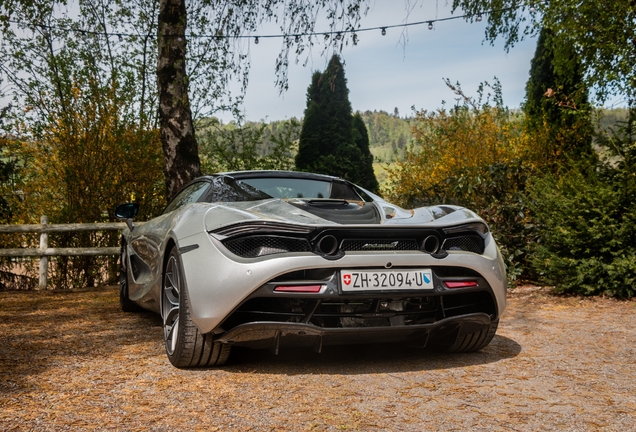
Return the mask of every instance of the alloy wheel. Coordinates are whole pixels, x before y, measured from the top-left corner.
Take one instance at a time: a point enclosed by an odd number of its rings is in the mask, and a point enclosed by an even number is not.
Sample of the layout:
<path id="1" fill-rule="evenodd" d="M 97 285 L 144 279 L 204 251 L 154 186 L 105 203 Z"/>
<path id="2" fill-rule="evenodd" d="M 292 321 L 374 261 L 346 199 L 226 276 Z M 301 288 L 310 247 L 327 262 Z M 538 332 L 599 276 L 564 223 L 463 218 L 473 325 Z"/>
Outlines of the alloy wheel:
<path id="1" fill-rule="evenodd" d="M 168 354 L 173 354 L 177 346 L 179 331 L 179 315 L 180 299 L 181 281 L 179 264 L 175 256 L 171 255 L 167 264 L 164 276 L 163 288 L 162 311 L 164 331 L 164 337 Z"/>

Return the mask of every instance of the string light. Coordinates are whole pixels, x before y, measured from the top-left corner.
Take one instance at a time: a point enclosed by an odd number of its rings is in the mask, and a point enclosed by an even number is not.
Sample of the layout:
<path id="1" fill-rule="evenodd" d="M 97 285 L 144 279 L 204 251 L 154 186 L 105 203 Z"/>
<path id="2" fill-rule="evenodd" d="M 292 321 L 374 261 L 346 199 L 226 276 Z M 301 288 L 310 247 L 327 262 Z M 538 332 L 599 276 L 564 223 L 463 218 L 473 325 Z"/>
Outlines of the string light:
<path id="1" fill-rule="evenodd" d="M 254 38 L 254 43 L 258 44 L 261 38 L 288 38 L 295 35 L 296 43 L 300 43 L 303 36 L 323 36 L 327 41 L 332 34 L 336 40 L 340 40 L 347 33 L 353 34 L 354 44 L 358 41 L 357 33 L 377 30 L 381 30 L 381 34 L 385 36 L 388 28 L 404 28 L 426 24 L 431 31 L 434 27 L 434 23 L 459 19 L 467 19 L 475 16 L 466 14 L 430 20 L 376 27 L 374 27 L 346 30 L 319 32 L 309 32 L 290 35 L 286 34 L 252 35 L 224 35 L 220 29 L 213 35 L 198 34 L 196 35 L 191 34 L 186 37 L 193 39 L 202 39 L 211 38 L 219 40 L 222 39 L 231 39 Z M 101 31 L 81 30 L 43 24 L 27 24 L 22 22 L 9 19 L 8 22 L 19 25 L 37 27 L 47 30 L 54 29 L 66 30 L 67 33 L 78 33 L 84 38 L 89 35 L 96 36 L 117 36 L 121 40 L 125 37 L 136 37 L 135 33 L 109 33 Z M 482 21 L 482 14 L 490 14 L 516 10 L 525 6 L 521 5 L 519 6 L 478 12 L 475 21 Z M 532 14 L 536 10 L 534 4 L 530 4 L 529 10 Z M 166 35 L 174 37 L 179 35 Z"/>

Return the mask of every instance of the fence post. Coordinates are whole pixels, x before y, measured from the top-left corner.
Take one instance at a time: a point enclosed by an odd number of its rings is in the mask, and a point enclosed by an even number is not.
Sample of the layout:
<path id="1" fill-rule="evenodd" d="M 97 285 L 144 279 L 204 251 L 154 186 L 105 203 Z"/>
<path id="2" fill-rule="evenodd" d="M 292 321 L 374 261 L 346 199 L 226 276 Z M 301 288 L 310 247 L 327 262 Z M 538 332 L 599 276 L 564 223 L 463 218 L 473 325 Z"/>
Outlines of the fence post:
<path id="1" fill-rule="evenodd" d="M 46 289 L 47 285 L 48 273 L 48 256 L 41 256 L 39 266 L 39 284 L 38 289 L 42 290 Z M 48 232 L 41 232 L 40 239 L 40 249 L 44 252 L 48 247 Z M 48 224 L 48 216 L 41 216 L 40 220 L 40 224 L 44 225 Z"/>

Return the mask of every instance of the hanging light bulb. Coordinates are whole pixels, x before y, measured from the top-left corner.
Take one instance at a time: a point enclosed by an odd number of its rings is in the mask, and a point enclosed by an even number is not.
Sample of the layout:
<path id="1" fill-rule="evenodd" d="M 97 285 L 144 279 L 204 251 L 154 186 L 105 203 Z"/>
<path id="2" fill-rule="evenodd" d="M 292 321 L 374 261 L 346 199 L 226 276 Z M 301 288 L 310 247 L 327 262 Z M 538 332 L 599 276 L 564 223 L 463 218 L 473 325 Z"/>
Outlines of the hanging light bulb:
<path id="1" fill-rule="evenodd" d="M 482 21 L 482 17 L 481 12 L 479 12 L 476 18 L 477 23 L 478 22 L 481 22 Z"/>
<path id="2" fill-rule="evenodd" d="M 341 40 L 342 36 L 342 35 L 340 32 L 336 34 L 335 39 L 337 40 Z"/>
<path id="3" fill-rule="evenodd" d="M 256 44 L 259 44 L 259 38 L 257 35 L 254 40 L 255 45 Z"/>
<path id="4" fill-rule="evenodd" d="M 296 35 L 295 38 L 295 42 L 298 43 L 299 43 L 301 39 L 300 40 L 300 35 Z"/>
<path id="5" fill-rule="evenodd" d="M 118 38 L 119 42 L 122 42 L 123 41 L 123 37 L 122 34 L 118 34 Z"/>
<path id="6" fill-rule="evenodd" d="M 383 36 L 387 35 L 386 34 L 386 27 L 382 27 L 381 30 L 382 37 Z"/>
<path id="7" fill-rule="evenodd" d="M 428 29 L 431 30 L 433 29 L 433 23 L 434 22 L 430 21 L 428 23 Z"/>
<path id="8" fill-rule="evenodd" d="M 534 14 L 536 10 L 534 6 L 534 5 L 531 4 L 529 10 L 529 12 L 533 14 L 533 12 Z"/>

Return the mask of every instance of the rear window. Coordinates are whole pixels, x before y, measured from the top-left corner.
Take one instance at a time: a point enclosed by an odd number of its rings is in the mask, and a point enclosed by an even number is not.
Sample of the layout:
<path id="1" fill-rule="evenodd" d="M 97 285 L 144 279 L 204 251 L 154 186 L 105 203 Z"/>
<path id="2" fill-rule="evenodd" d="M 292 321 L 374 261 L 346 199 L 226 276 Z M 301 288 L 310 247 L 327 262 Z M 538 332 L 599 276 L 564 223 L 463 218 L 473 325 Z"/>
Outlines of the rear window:
<path id="1" fill-rule="evenodd" d="M 309 199 L 335 199 L 360 200 L 360 198 L 348 184 L 341 182 L 336 182 L 308 179 L 284 178 L 276 177 L 278 178 L 254 178 L 244 179 L 239 182 L 245 183 L 275 198 L 290 199 L 294 198 Z"/>

